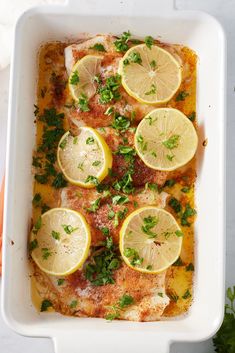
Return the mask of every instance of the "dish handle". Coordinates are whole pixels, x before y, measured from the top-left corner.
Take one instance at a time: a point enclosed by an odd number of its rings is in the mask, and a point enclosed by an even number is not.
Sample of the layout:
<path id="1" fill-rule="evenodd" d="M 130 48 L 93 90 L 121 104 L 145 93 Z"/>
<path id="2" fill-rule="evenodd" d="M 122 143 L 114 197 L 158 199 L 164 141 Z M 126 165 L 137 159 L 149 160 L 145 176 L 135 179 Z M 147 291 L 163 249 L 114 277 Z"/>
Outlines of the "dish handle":
<path id="1" fill-rule="evenodd" d="M 78 332 L 67 334 L 61 333 L 61 336 L 59 338 L 58 336 L 53 338 L 55 353 L 111 353 L 129 352 L 142 353 L 144 352 L 149 353 L 170 353 L 170 342 L 166 338 L 156 335 L 156 339 L 148 341 L 148 335 L 137 335 L 132 339 L 128 332 L 125 332 L 125 334 L 122 338 L 114 332 L 95 332 L 93 331 L 91 335 L 87 332 L 85 332 L 80 336 Z"/>
<path id="2" fill-rule="evenodd" d="M 99 13 L 100 11 L 104 14 L 105 13 L 114 13 L 117 15 L 123 14 L 128 15 L 133 15 L 138 12 L 146 14 L 152 15 L 153 9 L 161 8 L 161 12 L 168 12 L 176 9 L 175 4 L 176 0 L 146 0 L 144 8 L 142 2 L 137 0 L 119 1 L 113 2 L 115 1 L 99 0 L 98 7 L 96 1 L 79 0 L 67 0 L 65 4 L 66 5 L 74 10 L 76 10 L 80 13 Z"/>

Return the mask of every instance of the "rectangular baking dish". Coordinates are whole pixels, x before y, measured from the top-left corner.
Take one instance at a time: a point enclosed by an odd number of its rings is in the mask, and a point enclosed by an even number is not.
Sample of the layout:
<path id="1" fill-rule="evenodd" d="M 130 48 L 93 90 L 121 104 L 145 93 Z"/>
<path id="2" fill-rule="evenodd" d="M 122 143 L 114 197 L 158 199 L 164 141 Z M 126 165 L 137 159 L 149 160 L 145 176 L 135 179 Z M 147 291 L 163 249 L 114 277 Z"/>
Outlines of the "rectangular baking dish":
<path id="1" fill-rule="evenodd" d="M 97 1 L 71 0 L 64 5 L 37 7 L 29 10 L 21 16 L 16 25 L 13 57 L 11 69 L 6 177 L 3 252 L 3 284 L 2 309 L 5 320 L 12 329 L 23 335 L 51 337 L 55 343 L 56 353 L 90 353 L 95 351 L 99 353 L 132 351 L 136 353 L 149 352 L 167 353 L 172 341 L 189 341 L 204 340 L 216 332 L 223 317 L 224 295 L 224 277 L 225 211 L 224 206 L 225 170 L 225 61 L 226 53 L 224 32 L 216 20 L 205 13 L 192 11 L 176 11 L 173 0 L 119 1 L 101 0 Z M 119 321 L 108 323 L 101 319 L 65 317 L 56 313 L 46 314 L 38 314 L 32 304 L 30 294 L 30 284 L 27 254 L 27 239 L 31 216 L 32 185 L 31 164 L 35 135 L 33 108 L 35 101 L 37 70 L 37 53 L 40 43 L 51 40 L 65 40 L 79 37 L 85 32 L 93 34 L 110 32 L 118 35 L 128 29 L 133 35 L 142 37 L 149 34 L 163 41 L 184 44 L 195 50 L 199 58 L 198 64 L 197 112 L 199 125 L 198 176 L 196 190 L 197 219 L 196 224 L 194 301 L 189 313 L 183 317 L 160 322 L 138 323 Z M 206 147 L 201 144 L 207 137 L 208 143 Z"/>

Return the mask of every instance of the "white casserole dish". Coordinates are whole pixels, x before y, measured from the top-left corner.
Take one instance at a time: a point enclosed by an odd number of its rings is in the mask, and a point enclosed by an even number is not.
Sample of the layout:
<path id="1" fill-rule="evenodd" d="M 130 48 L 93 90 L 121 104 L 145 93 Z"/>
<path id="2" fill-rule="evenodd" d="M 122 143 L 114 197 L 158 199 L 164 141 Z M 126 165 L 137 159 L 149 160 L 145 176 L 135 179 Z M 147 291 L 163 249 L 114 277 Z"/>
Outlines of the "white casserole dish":
<path id="1" fill-rule="evenodd" d="M 21 334 L 29 336 L 42 336 L 54 338 L 56 353 L 95 352 L 101 353 L 114 352 L 150 352 L 167 353 L 172 341 L 189 341 L 204 340 L 216 332 L 223 318 L 224 296 L 224 274 L 225 214 L 224 205 L 225 171 L 225 146 L 224 142 L 225 130 L 225 39 L 223 30 L 216 20 L 203 12 L 176 11 L 173 6 L 173 0 L 123 1 L 98 0 L 100 1 L 71 0 L 64 6 L 47 6 L 33 8 L 22 15 L 16 25 L 13 57 L 11 69 L 6 177 L 3 252 L 3 283 L 2 309 L 5 320 L 12 329 Z M 142 37 L 149 34 L 167 42 L 184 44 L 195 50 L 199 57 L 198 70 L 197 110 L 199 127 L 198 174 L 196 189 L 196 201 L 198 213 L 196 224 L 196 246 L 194 297 L 194 301 L 190 311 L 186 316 L 161 322 L 138 323 L 119 321 L 108 323 L 101 319 L 66 317 L 56 313 L 38 314 L 32 304 L 30 294 L 30 284 L 27 251 L 27 240 L 31 215 L 32 181 L 31 169 L 32 151 L 35 141 L 35 131 L 33 111 L 35 100 L 37 69 L 37 52 L 41 42 L 76 38 L 85 31 L 92 34 L 109 32 L 119 34 L 128 29 L 133 35 Z M 206 148 L 201 145 L 206 136 L 208 143 Z"/>

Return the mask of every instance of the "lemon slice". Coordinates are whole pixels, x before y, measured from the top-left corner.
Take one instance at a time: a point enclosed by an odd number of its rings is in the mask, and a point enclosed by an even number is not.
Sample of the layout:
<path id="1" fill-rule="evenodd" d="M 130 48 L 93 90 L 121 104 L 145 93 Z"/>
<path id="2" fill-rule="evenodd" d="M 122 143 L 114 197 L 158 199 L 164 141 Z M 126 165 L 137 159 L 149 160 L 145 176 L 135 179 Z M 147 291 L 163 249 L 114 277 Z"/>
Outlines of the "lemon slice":
<path id="1" fill-rule="evenodd" d="M 57 158 L 59 166 L 67 180 L 73 184 L 86 188 L 90 188 L 94 187 L 107 176 L 109 170 L 112 166 L 112 154 L 108 146 L 102 136 L 95 130 L 89 127 L 80 127 L 79 134 L 74 137 L 68 130 L 62 137 L 59 143 L 57 151 Z"/>
<path id="2" fill-rule="evenodd" d="M 32 251 L 31 256 L 41 270 L 49 274 L 64 276 L 72 273 L 82 266 L 88 255 L 91 237 L 89 227 L 84 217 L 79 213 L 70 209 L 62 208 L 54 208 L 43 214 L 38 220 L 31 231 L 30 240 L 30 247 Z"/>
<path id="3" fill-rule="evenodd" d="M 183 113 L 176 109 L 170 108 L 160 108 L 154 110 L 147 114 L 137 127 L 134 140 L 136 151 L 145 164 L 149 167 L 156 170 L 169 171 L 174 170 L 184 165 L 192 159 L 196 151 L 198 143 L 198 139 L 196 131 L 192 123 Z"/>
<path id="4" fill-rule="evenodd" d="M 119 72 L 122 77 L 122 83 L 127 93 L 136 99 L 140 102 L 150 104 L 160 104 L 169 101 L 177 91 L 181 83 L 181 66 L 171 54 L 165 50 L 155 45 L 150 48 L 143 44 L 130 48 L 123 57 L 119 64 Z"/>
<path id="5" fill-rule="evenodd" d="M 182 243 L 182 238 L 183 234 L 179 226 L 173 216 L 168 211 L 151 206 L 140 208 L 130 214 L 125 220 L 120 231 L 120 251 L 126 264 L 135 270 L 148 273 L 157 273 L 166 269 L 174 263 L 180 255 Z"/>
<path id="6" fill-rule="evenodd" d="M 100 72 L 101 63 L 103 56 L 87 55 L 75 63 L 72 69 L 71 73 L 69 77 L 69 89 L 72 96 L 77 102 L 81 96 L 85 96 L 89 100 L 96 92 L 97 85 L 95 81 L 96 77 Z"/>

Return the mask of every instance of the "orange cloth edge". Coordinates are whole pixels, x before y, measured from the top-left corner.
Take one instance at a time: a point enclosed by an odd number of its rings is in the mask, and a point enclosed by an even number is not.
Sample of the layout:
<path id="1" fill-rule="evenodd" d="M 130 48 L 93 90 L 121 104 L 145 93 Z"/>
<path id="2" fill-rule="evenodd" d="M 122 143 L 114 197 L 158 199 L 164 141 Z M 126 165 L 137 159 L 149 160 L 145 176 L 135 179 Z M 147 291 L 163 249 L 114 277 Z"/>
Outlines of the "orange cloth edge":
<path id="1" fill-rule="evenodd" d="M 4 193 L 5 177 L 4 177 L 1 185 L 0 194 L 0 276 L 2 272 L 2 241 L 3 223 L 3 218 L 4 200 Z"/>

